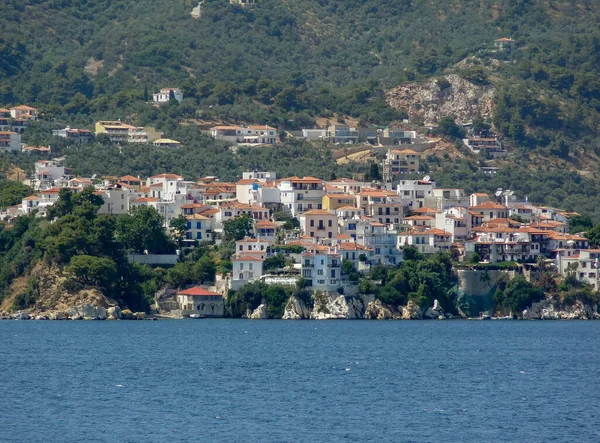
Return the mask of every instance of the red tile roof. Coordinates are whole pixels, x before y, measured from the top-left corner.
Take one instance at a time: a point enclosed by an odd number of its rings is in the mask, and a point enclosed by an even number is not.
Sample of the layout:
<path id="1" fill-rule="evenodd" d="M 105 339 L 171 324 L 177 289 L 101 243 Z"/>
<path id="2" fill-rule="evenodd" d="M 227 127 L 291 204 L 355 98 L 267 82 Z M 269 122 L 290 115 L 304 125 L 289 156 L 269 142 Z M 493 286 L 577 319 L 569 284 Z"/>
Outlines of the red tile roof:
<path id="1" fill-rule="evenodd" d="M 197 287 L 193 287 L 186 290 L 180 291 L 176 294 L 181 295 L 185 295 L 195 297 L 217 296 L 222 297 L 222 295 L 214 292 L 209 291 L 203 288 L 196 286 Z"/>

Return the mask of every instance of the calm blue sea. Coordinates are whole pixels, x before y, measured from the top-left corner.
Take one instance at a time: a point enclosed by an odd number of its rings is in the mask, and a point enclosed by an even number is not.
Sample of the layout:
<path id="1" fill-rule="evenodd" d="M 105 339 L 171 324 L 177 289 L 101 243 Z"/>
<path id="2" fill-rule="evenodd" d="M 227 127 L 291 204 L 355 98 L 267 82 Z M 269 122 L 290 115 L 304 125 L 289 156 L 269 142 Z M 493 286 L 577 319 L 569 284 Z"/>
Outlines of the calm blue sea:
<path id="1" fill-rule="evenodd" d="M 207 441 L 252 442 L 386 441 L 395 442 L 600 441 L 600 322 L 426 321 L 259 321 L 202 319 L 182 321 L 62 322 L 0 321 L 0 440 L 30 442 L 120 442 Z"/>

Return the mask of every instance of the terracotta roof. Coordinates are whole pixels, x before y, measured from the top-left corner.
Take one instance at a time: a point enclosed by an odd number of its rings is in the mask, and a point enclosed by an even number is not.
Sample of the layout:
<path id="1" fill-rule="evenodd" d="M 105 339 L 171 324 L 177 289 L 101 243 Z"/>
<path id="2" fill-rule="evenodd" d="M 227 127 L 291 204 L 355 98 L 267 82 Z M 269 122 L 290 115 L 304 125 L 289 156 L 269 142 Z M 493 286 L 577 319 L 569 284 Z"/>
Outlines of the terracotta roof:
<path id="1" fill-rule="evenodd" d="M 255 228 L 261 228 L 265 229 L 276 228 L 277 225 L 274 223 L 270 221 L 266 220 L 262 220 L 255 223 Z"/>
<path id="2" fill-rule="evenodd" d="M 132 203 L 149 203 L 158 202 L 158 199 L 156 198 L 145 197 L 141 197 L 132 201 Z"/>
<path id="3" fill-rule="evenodd" d="M 185 295 L 194 297 L 217 296 L 222 297 L 222 295 L 214 292 L 209 291 L 203 288 L 197 286 L 181 291 L 180 291 L 176 294 L 181 295 Z"/>
<path id="4" fill-rule="evenodd" d="M 20 106 L 16 106 L 9 109 L 14 110 L 24 110 L 33 111 L 37 111 L 37 109 L 26 105 L 18 105 Z"/>
<path id="5" fill-rule="evenodd" d="M 335 193 L 331 194 L 325 194 L 324 197 L 335 198 L 342 198 L 355 200 L 356 198 L 357 197 L 353 194 L 338 193 Z"/>
<path id="6" fill-rule="evenodd" d="M 416 216 L 412 216 L 404 218 L 404 220 L 421 220 L 426 221 L 424 220 L 430 221 L 435 220 L 435 218 L 430 216 L 422 215 L 414 215 Z"/>
<path id="7" fill-rule="evenodd" d="M 413 150 L 409 149 L 404 149 L 406 150 L 392 150 L 391 153 L 394 154 L 394 153 L 408 155 L 418 155 L 419 153 Z"/>
<path id="8" fill-rule="evenodd" d="M 151 179 L 156 178 L 176 179 L 182 179 L 182 177 L 178 175 L 169 173 L 165 173 L 163 174 L 155 175 L 150 177 Z"/>
<path id="9" fill-rule="evenodd" d="M 251 185 L 255 183 L 259 183 L 256 180 L 252 179 L 242 179 L 237 182 L 236 181 L 236 185 Z"/>
<path id="10" fill-rule="evenodd" d="M 327 210 L 319 209 L 313 209 L 303 213 L 303 215 L 336 215 L 331 212 Z"/>
<path id="11" fill-rule="evenodd" d="M 242 256 L 241 256 L 233 258 L 233 261 L 264 261 L 264 259 L 257 257 L 256 257 L 249 255 L 244 255 Z"/>
<path id="12" fill-rule="evenodd" d="M 365 246 L 361 245 L 360 245 L 354 242 L 344 242 L 337 245 L 337 249 L 344 251 L 353 250 L 368 250 L 371 249 Z"/>
<path id="13" fill-rule="evenodd" d="M 441 213 L 439 210 L 431 208 L 424 207 L 418 208 L 417 208 L 409 210 L 414 214 L 430 214 L 428 213 L 434 214 Z"/>
<path id="14" fill-rule="evenodd" d="M 277 129 L 266 125 L 251 125 L 247 127 L 250 129 L 257 130 L 275 130 Z"/>
<path id="15" fill-rule="evenodd" d="M 504 205 L 490 201 L 486 201 L 476 206 L 470 207 L 473 209 L 508 209 Z"/>

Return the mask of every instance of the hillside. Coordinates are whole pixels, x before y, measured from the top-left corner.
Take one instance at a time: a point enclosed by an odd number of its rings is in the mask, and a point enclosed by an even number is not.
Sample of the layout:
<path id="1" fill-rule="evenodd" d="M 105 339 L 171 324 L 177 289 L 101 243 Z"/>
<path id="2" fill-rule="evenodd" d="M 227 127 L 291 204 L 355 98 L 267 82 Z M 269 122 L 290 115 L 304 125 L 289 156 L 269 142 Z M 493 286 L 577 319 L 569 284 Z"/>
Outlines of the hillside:
<path id="1" fill-rule="evenodd" d="M 193 18 L 190 13 L 196 1 L 139 0 L 134 3 L 124 0 L 8 0 L 0 4 L 0 104 L 25 102 L 42 106 L 48 115 L 107 115 L 125 117 L 149 93 L 162 86 L 181 86 L 195 110 L 236 119 L 252 118 L 280 122 L 310 123 L 314 117 L 332 111 L 360 117 L 363 121 L 384 124 L 400 115 L 390 111 L 383 99 L 384 91 L 405 81 L 417 80 L 440 73 L 471 55 L 480 56 L 486 66 L 499 56 L 490 52 L 495 38 L 509 36 L 516 40 L 519 50 L 497 63 L 500 77 L 506 80 L 498 93 L 501 110 L 496 114 L 503 131 L 526 143 L 528 110 L 516 100 L 523 91 L 517 88 L 525 84 L 533 99 L 541 98 L 547 112 L 532 117 L 532 124 L 553 129 L 556 122 L 546 121 L 556 106 L 570 105 L 561 101 L 566 98 L 577 101 L 577 120 L 588 126 L 596 114 L 600 88 L 597 81 L 600 4 L 591 0 L 576 2 L 529 0 L 468 0 L 419 2 L 411 0 L 260 0 L 255 8 L 245 9 L 229 4 L 227 0 L 206 0 L 203 5 L 201 18 Z M 503 114 L 517 110 L 524 124 Z"/>
<path id="2" fill-rule="evenodd" d="M 248 168 L 277 169 L 280 174 L 302 173 L 324 177 L 369 171 L 369 157 L 360 158 L 367 163 L 337 164 L 327 148 L 313 152 L 309 146 L 293 143 L 255 153 L 242 148 L 237 154 L 199 134 L 190 122 L 260 122 L 291 130 L 344 119 L 349 123 L 385 125 L 407 117 L 416 125 L 450 116 L 461 122 L 480 115 L 511 147 L 510 161 L 493 182 L 525 194 L 536 188 L 535 200 L 593 213 L 596 207 L 600 148 L 598 129 L 600 105 L 600 3 L 590 0 L 571 2 L 548 0 L 434 0 L 427 2 L 408 0 L 261 0 L 251 10 L 232 5 L 226 0 L 205 0 L 200 19 L 190 15 L 196 1 L 141 0 L 134 3 L 123 0 L 8 0 L 0 4 L 0 105 L 27 103 L 40 107 L 45 120 L 25 134 L 24 141 L 31 144 L 52 144 L 57 154 L 67 154 L 67 163 L 80 174 L 150 174 L 167 170 L 194 177 L 213 173 L 230 180 Z M 117 154 L 117 147 L 69 149 L 47 136 L 47 131 L 68 124 L 90 128 L 98 118 L 119 118 L 141 125 L 151 125 L 186 144 L 179 158 L 147 147 L 133 147 Z M 426 164 L 446 186 L 483 187 L 492 182 L 477 172 L 480 159 L 445 161 L 457 155 L 439 151 Z M 182 103 L 155 109 L 146 103 L 148 96 L 162 86 L 179 86 L 186 96 Z M 513 52 L 495 50 L 494 39 L 508 36 L 517 41 Z M 12 164 L 27 164 L 30 160 L 3 156 L 2 171 Z M 550 175 L 561 182 L 557 189 L 544 185 Z"/>

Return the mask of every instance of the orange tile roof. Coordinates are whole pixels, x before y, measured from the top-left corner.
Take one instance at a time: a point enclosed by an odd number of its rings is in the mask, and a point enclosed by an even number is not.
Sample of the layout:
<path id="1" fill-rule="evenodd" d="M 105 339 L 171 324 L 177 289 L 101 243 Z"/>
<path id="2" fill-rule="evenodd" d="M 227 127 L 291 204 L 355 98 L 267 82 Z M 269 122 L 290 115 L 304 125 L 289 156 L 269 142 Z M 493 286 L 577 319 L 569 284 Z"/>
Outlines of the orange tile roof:
<path id="1" fill-rule="evenodd" d="M 181 295 L 183 295 L 195 297 L 216 296 L 222 297 L 222 295 L 214 292 L 209 291 L 203 288 L 197 286 L 181 291 L 180 291 L 176 294 Z"/>
<path id="2" fill-rule="evenodd" d="M 131 175 L 125 175 L 127 176 L 120 177 L 119 180 L 122 181 L 132 181 L 139 182 L 143 181 L 139 178 Z"/>
<path id="3" fill-rule="evenodd" d="M 490 201 L 486 201 L 476 206 L 470 207 L 473 209 L 508 209 L 504 205 Z"/>
<path id="4" fill-rule="evenodd" d="M 319 209 L 313 209 L 308 211 L 307 211 L 302 215 L 336 215 L 331 212 L 327 210 Z"/>

